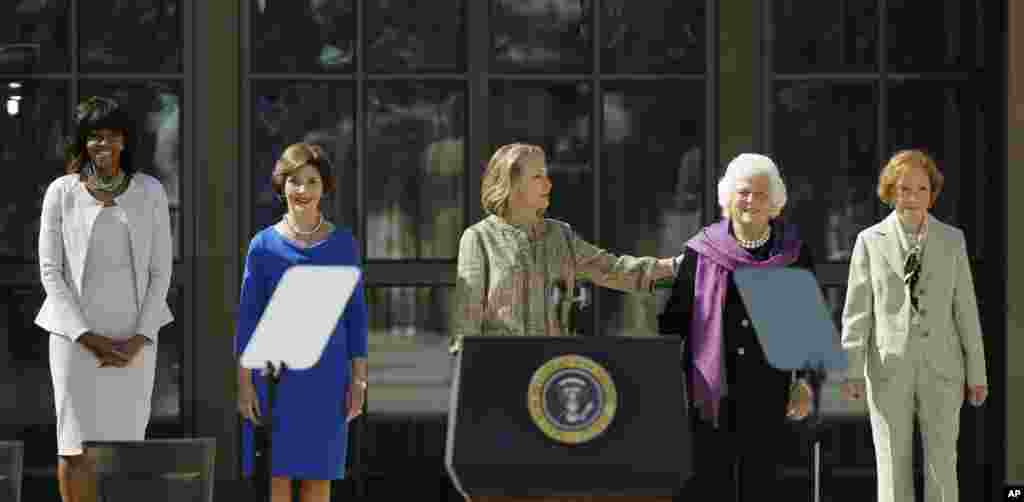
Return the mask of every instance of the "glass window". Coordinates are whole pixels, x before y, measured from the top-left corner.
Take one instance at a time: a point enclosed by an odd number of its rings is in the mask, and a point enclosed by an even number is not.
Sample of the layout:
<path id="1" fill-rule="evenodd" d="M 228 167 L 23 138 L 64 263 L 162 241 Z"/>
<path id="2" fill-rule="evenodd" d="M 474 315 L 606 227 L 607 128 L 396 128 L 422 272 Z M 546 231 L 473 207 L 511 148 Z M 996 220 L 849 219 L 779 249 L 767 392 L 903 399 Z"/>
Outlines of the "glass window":
<path id="1" fill-rule="evenodd" d="M 591 121 L 593 105 L 592 92 L 589 83 L 553 83 L 547 84 L 520 82 L 492 82 L 489 112 L 490 118 L 489 138 L 493 152 L 501 145 L 514 142 L 524 142 L 539 145 L 545 150 L 548 173 L 553 185 L 550 203 L 546 216 L 568 222 L 585 240 L 593 237 L 593 192 Z"/>
<path id="2" fill-rule="evenodd" d="M 368 287 L 366 291 L 369 314 L 369 340 L 371 389 L 368 404 L 370 413 L 447 413 L 453 359 L 447 353 L 447 338 L 453 299 L 453 286 L 433 286 L 429 287 Z"/>
<path id="3" fill-rule="evenodd" d="M 970 187 L 977 183 L 985 184 L 987 169 L 985 163 L 976 163 L 976 145 L 984 145 L 984 139 L 973 136 L 974 127 L 984 120 L 975 104 L 974 92 L 965 90 L 955 84 L 915 81 L 893 82 L 889 88 L 888 133 L 889 143 L 886 157 L 899 150 L 910 148 L 925 150 L 933 157 L 944 176 L 944 187 L 932 211 L 936 217 L 950 224 L 959 225 L 961 217 L 967 214 L 961 194 L 971 195 Z M 970 210 L 978 213 L 977 224 L 983 225 L 984 204 L 975 204 L 969 200 Z M 980 228 L 971 229 L 979 236 L 985 233 Z"/>
<path id="4" fill-rule="evenodd" d="M 498 72 L 534 71 L 553 72 L 588 72 L 592 66 L 591 31 L 591 2 L 587 0 L 491 0 L 491 17 L 492 45 L 494 57 L 493 69 Z"/>
<path id="5" fill-rule="evenodd" d="M 0 413 L 0 424 L 52 424 L 56 422 L 53 398 L 53 391 L 48 358 L 49 348 L 49 334 L 34 324 L 34 320 L 43 302 L 45 296 L 40 286 L 33 286 L 0 288 L 0 343 L 4 344 L 6 350 L 0 350 L 0 396 L 5 404 L 4 413 Z"/>
<path id="6" fill-rule="evenodd" d="M 463 229 L 465 124 L 464 83 L 424 82 L 373 82 L 368 91 L 368 115 L 369 127 L 366 165 L 373 167 L 367 170 L 367 259 L 435 258 L 452 259 L 458 255 L 458 243 Z"/>
<path id="7" fill-rule="evenodd" d="M 622 0 L 605 0 L 602 4 L 603 17 L 601 25 L 602 72 L 629 73 L 703 73 L 705 69 L 705 29 L 706 15 L 704 2 L 693 1 L 647 0 L 641 2 Z"/>
<path id="8" fill-rule="evenodd" d="M 118 100 L 121 106 L 128 110 L 134 115 L 138 136 L 125 147 L 132 155 L 133 163 L 138 171 L 151 175 L 161 182 L 167 194 L 171 213 L 171 224 L 175 247 L 175 259 L 180 260 L 182 256 L 182 238 L 181 233 L 184 209 L 181 205 L 182 171 L 182 135 L 181 128 L 183 100 L 179 81 L 136 81 L 132 82 L 84 81 L 80 85 L 80 92 L 83 97 L 97 95 L 108 96 Z"/>
<path id="9" fill-rule="evenodd" d="M 809 243 L 815 262 L 841 262 L 849 259 L 858 232 L 875 222 L 879 204 L 875 191 L 879 169 L 876 159 L 876 116 L 877 90 L 872 84 L 838 83 L 819 81 L 778 82 L 773 98 L 774 159 L 787 186 L 788 200 L 782 216 L 797 225 L 804 241 Z M 722 159 L 723 165 L 732 159 Z"/>
<path id="10" fill-rule="evenodd" d="M 151 413 L 153 422 L 179 422 L 181 418 L 181 397 L 182 368 L 184 357 L 184 295 L 180 288 L 173 287 L 169 290 L 167 301 L 175 320 L 161 329 L 159 334 L 154 387 Z"/>
<path id="11" fill-rule="evenodd" d="M 80 70 L 84 72 L 112 71 L 141 73 L 146 72 L 177 73 L 183 71 L 183 44 L 180 0 L 91 0 L 87 2 L 79 1 L 79 56 Z"/>
<path id="12" fill-rule="evenodd" d="M 846 369 L 841 370 L 827 370 L 826 381 L 822 383 L 820 407 L 823 413 L 829 416 L 837 417 L 848 416 L 868 416 L 868 411 L 865 399 L 853 402 L 845 400 L 841 395 L 841 384 L 846 376 Z M 836 326 L 836 346 L 839 347 L 842 326 L 841 322 L 846 296 L 846 284 L 835 286 L 828 286 L 824 288 L 826 302 Z"/>
<path id="13" fill-rule="evenodd" d="M 345 72 L 354 70 L 355 46 L 355 0 L 253 0 L 251 33 L 253 44 L 251 68 L 258 73 L 300 73 Z"/>
<path id="14" fill-rule="evenodd" d="M 277 222 L 284 213 L 284 205 L 272 190 L 271 177 L 275 164 L 286 147 L 297 142 L 315 143 L 324 148 L 330 159 L 337 186 L 335 194 L 327 194 L 320 204 L 325 215 L 337 214 L 333 208 L 339 197 L 353 200 L 357 193 L 354 186 L 354 136 L 355 132 L 353 88 L 351 84 L 332 82 L 296 82 L 258 81 L 253 85 L 252 136 L 250 166 L 252 173 L 254 212 L 252 232 L 256 232 Z"/>
<path id="15" fill-rule="evenodd" d="M 770 27 L 773 46 L 775 71 L 782 73 L 829 71 L 877 70 L 878 15 L 877 0 L 848 0 L 840 2 L 806 2 L 798 0 L 778 0 L 764 4 L 774 6 L 773 17 L 774 26 Z M 916 27 L 923 23 L 916 21 L 911 25 Z"/>
<path id="16" fill-rule="evenodd" d="M 943 71 L 972 69 L 973 65 L 981 60 L 975 56 L 980 36 L 983 32 L 978 4 L 974 2 L 948 1 L 943 3 L 924 0 L 887 0 L 887 20 L 888 60 L 889 69 L 893 71 Z"/>
<path id="17" fill-rule="evenodd" d="M 368 71 L 393 72 L 462 71 L 465 62 L 464 21 L 464 0 L 368 0 L 366 4 L 366 18 L 368 37 L 366 50 Z"/>
<path id="18" fill-rule="evenodd" d="M 54 80 L 0 80 L 0 96 L 4 103 L 0 116 L 0 155 L 0 164 L 10 172 L 17 172 L 17 183 L 4 185 L 0 192 L 3 196 L 0 205 L 0 262 L 35 263 L 38 256 L 38 236 L 43 197 L 49 184 L 64 174 L 64 136 L 68 133 L 67 118 L 69 111 L 67 82 Z"/>
<path id="19" fill-rule="evenodd" d="M 52 1 L 7 1 L 0 4 L 0 73 L 29 73 L 62 72 L 69 70 L 68 43 L 68 5 L 66 0 Z"/>
<path id="20" fill-rule="evenodd" d="M 49 334 L 34 324 L 34 320 L 45 298 L 42 288 L 37 286 L 0 289 L 0 341 L 7 349 L 0 352 L 0 391 L 0 397 L 6 405 L 4 413 L 0 413 L 0 424 L 54 424 L 56 420 L 49 360 Z M 183 296 L 178 288 L 171 287 L 167 301 L 176 320 L 160 331 L 152 410 L 154 422 L 178 422 L 181 417 L 181 395 L 180 386 L 183 355 Z"/>
<path id="21" fill-rule="evenodd" d="M 704 82 L 625 82 L 608 84 L 604 92 L 603 114 L 601 236 L 601 241 L 593 243 L 615 254 L 663 257 L 679 255 L 684 243 L 702 227 L 705 153 Z M 607 335 L 655 335 L 657 331 L 656 314 L 661 311 L 670 291 L 655 298 L 644 295 L 627 294 L 602 288 L 600 323 Z"/>

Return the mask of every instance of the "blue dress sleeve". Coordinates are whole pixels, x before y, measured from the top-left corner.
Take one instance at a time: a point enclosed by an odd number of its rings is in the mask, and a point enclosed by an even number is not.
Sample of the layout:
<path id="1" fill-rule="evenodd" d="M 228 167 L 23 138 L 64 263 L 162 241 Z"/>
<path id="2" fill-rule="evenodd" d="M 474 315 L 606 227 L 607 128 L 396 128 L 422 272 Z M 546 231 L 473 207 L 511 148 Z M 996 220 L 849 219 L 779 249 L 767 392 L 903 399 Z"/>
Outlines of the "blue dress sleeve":
<path id="1" fill-rule="evenodd" d="M 349 352 L 349 359 L 368 357 L 368 314 L 364 288 L 364 276 L 361 275 L 353 292 L 344 314 L 344 320 L 346 324 L 346 332 L 348 337 L 347 344 Z M 359 250 L 358 242 L 352 237 L 352 264 L 363 271 Z"/>
<path id="2" fill-rule="evenodd" d="M 236 333 L 235 342 L 236 357 L 241 355 L 251 338 L 257 324 L 270 298 L 270 293 L 265 272 L 261 267 L 266 266 L 261 259 L 262 253 L 262 247 L 259 242 L 259 234 L 252 239 L 246 256 L 239 301 L 238 317 L 236 325 Z"/>

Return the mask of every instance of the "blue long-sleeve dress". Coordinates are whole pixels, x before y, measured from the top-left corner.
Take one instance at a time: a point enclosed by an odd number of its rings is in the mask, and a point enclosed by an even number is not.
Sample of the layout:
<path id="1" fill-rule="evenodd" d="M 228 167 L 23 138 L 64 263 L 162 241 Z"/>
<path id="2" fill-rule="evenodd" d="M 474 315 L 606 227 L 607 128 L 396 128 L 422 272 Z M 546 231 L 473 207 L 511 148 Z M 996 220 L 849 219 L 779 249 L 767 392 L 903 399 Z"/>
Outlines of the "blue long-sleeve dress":
<path id="1" fill-rule="evenodd" d="M 272 475 L 303 479 L 333 480 L 344 478 L 347 440 L 346 411 L 352 358 L 367 357 L 368 345 L 367 311 L 363 284 L 360 280 L 319 361 L 309 370 L 285 370 L 277 387 L 272 438 L 273 446 Z M 357 242 L 349 231 L 338 227 L 324 240 L 308 248 L 299 247 L 284 237 L 274 227 L 268 227 L 252 238 L 247 255 L 242 283 L 236 337 L 236 357 L 244 350 L 272 294 L 284 272 L 293 265 L 360 265 Z M 247 477 L 253 470 L 254 433 L 252 423 L 243 420 L 243 471 Z M 266 379 L 253 370 L 252 378 L 258 393 L 262 415 L 266 413 L 268 403 Z"/>

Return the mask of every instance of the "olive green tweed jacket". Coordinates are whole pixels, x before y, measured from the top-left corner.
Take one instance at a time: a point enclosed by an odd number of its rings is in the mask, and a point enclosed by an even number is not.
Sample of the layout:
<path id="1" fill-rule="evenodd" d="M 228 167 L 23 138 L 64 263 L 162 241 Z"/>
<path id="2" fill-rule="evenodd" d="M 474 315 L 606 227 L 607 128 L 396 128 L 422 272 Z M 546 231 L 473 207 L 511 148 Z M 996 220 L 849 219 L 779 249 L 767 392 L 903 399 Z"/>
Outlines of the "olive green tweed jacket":
<path id="1" fill-rule="evenodd" d="M 499 336 L 570 336 L 567 321 L 576 279 L 585 279 L 605 287 L 627 292 L 651 293 L 658 266 L 657 258 L 650 257 L 615 256 L 579 238 L 565 222 L 545 218 L 539 238 L 531 242 L 525 227 L 510 224 L 501 218 L 491 215 L 466 229 L 460 240 L 455 294 L 448 348 L 453 353 L 462 349 L 462 337 L 476 335 Z"/>

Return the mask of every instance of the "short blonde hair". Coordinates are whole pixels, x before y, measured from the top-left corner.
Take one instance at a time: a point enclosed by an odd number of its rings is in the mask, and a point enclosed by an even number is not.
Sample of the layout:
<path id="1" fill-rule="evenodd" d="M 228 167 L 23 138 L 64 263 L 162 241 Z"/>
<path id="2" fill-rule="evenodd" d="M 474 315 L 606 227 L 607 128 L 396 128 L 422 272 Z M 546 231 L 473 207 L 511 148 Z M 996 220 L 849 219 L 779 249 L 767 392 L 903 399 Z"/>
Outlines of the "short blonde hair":
<path id="1" fill-rule="evenodd" d="M 545 152 L 540 146 L 522 143 L 513 143 L 500 146 L 492 156 L 487 165 L 481 184 L 481 204 L 486 213 L 503 217 L 508 207 L 508 200 L 513 190 L 523 173 L 524 161 L 529 158 L 537 156 L 544 160 Z M 540 210 L 538 215 L 542 216 L 545 210 Z"/>
<path id="2" fill-rule="evenodd" d="M 891 207 L 894 203 L 895 195 L 894 190 L 899 177 L 904 174 L 906 170 L 912 167 L 921 167 L 927 174 L 931 187 L 931 198 L 929 207 L 933 206 L 943 187 L 944 177 L 939 170 L 935 161 L 923 151 L 915 149 L 900 150 L 892 156 L 882 170 L 879 177 L 877 193 L 881 201 Z"/>
<path id="3" fill-rule="evenodd" d="M 279 196 L 283 196 L 285 182 L 287 178 L 306 165 L 311 165 L 317 169 L 323 182 L 323 195 L 328 196 L 334 189 L 334 178 L 330 168 L 330 164 L 322 147 L 316 144 L 304 143 L 296 143 L 287 147 L 275 165 L 271 181 L 273 191 Z"/>
<path id="4" fill-rule="evenodd" d="M 728 208 L 735 194 L 737 181 L 755 177 L 764 176 L 769 179 L 770 199 L 773 212 L 773 217 L 777 217 L 787 202 L 788 198 L 785 184 L 775 163 L 767 156 L 751 153 L 742 153 L 733 159 L 728 165 L 725 173 L 718 184 L 718 201 L 723 217 L 729 218 Z"/>

